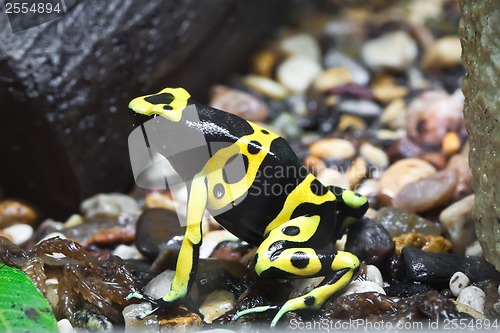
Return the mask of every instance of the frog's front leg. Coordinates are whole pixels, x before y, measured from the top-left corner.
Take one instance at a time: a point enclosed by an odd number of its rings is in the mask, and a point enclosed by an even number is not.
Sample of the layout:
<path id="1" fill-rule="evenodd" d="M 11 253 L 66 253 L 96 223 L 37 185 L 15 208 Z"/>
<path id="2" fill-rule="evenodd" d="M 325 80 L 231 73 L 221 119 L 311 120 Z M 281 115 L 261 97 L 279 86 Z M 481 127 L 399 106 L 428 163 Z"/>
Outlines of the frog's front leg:
<path id="1" fill-rule="evenodd" d="M 359 261 L 356 256 L 348 252 L 318 249 L 316 243 L 321 236 L 317 234 L 320 222 L 319 215 L 298 217 L 287 222 L 272 230 L 257 250 L 255 269 L 259 276 L 274 278 L 295 278 L 325 276 L 321 284 L 307 294 L 289 300 L 281 306 L 272 321 L 271 326 L 275 326 L 281 317 L 287 312 L 304 309 L 319 309 L 335 293 L 343 289 L 351 280 L 359 265 Z M 250 313 L 261 312 L 278 308 L 274 306 L 263 306 L 242 311 L 236 314 L 233 320 Z"/>
<path id="2" fill-rule="evenodd" d="M 152 303 L 155 307 L 150 311 L 144 313 L 139 316 L 142 319 L 160 309 L 164 309 L 179 304 L 187 295 L 196 275 L 199 251 L 202 241 L 201 222 L 207 202 L 207 188 L 205 176 L 200 175 L 194 178 L 189 189 L 186 219 L 187 224 L 185 234 L 181 246 L 177 261 L 176 269 L 170 290 L 166 295 L 159 299 L 155 300 L 148 296 L 135 293 L 128 296 L 128 299 L 133 298 L 143 299 Z"/>

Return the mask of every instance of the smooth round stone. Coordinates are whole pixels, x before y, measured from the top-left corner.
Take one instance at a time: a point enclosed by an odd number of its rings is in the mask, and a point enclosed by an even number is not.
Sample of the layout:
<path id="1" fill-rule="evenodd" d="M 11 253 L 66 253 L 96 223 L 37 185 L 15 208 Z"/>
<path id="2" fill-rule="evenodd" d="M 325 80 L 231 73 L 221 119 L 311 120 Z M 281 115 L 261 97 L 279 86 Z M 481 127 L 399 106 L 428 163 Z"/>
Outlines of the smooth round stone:
<path id="1" fill-rule="evenodd" d="M 363 61 L 368 67 L 374 71 L 393 70 L 404 71 L 410 67 L 414 62 L 418 54 L 418 50 L 416 42 L 404 31 L 393 32 L 388 33 L 378 38 L 366 42 L 362 47 L 361 54 Z"/>
<path id="2" fill-rule="evenodd" d="M 275 81 L 263 76 L 253 75 L 248 75 L 242 78 L 242 82 L 250 88 L 255 90 L 263 95 L 273 99 L 280 100 L 286 98 L 289 94 L 288 90 L 281 84 Z"/>
<path id="3" fill-rule="evenodd" d="M 367 265 L 366 268 L 366 280 L 369 281 L 376 283 L 379 287 L 384 287 L 384 283 L 382 275 L 380 271 L 376 266 L 372 265 Z"/>
<path id="4" fill-rule="evenodd" d="M 475 241 L 465 249 L 465 256 L 471 256 L 480 257 L 484 257 L 483 249 L 482 248 L 480 243 L 477 240 Z"/>
<path id="5" fill-rule="evenodd" d="M 408 106 L 407 119 L 407 123 L 406 127 L 409 138 L 418 144 L 434 148 L 440 148 L 444 137 L 450 131 L 461 133 L 464 129 L 463 109 L 464 97 L 460 90 L 451 95 L 442 91 L 427 91 L 416 97 Z"/>
<path id="6" fill-rule="evenodd" d="M 278 56 L 277 52 L 273 52 L 272 50 L 265 50 L 258 52 L 252 56 L 251 72 L 255 74 L 264 76 L 265 77 L 271 77 L 274 68 L 278 60 Z"/>
<path id="7" fill-rule="evenodd" d="M 360 148 L 359 151 L 362 157 L 366 159 L 369 164 L 381 170 L 385 169 L 389 164 L 389 159 L 386 153 L 381 149 L 369 143 L 363 143 Z"/>
<path id="8" fill-rule="evenodd" d="M 84 223 L 84 220 L 82 216 L 78 214 L 73 214 L 64 222 L 63 227 L 65 229 L 69 229 L 75 227 Z"/>
<path id="9" fill-rule="evenodd" d="M 354 60 L 339 51 L 335 49 L 330 49 L 324 57 L 324 62 L 327 68 L 340 67 L 346 68 L 351 74 L 352 82 L 359 85 L 364 86 L 368 84 L 370 79 L 370 74 L 364 67 Z"/>
<path id="10" fill-rule="evenodd" d="M 386 294 L 385 290 L 378 284 L 374 282 L 370 281 L 354 281 L 349 284 L 345 290 L 340 296 L 340 297 L 345 296 L 352 294 L 371 292 L 373 292 L 381 294 Z"/>
<path id="11" fill-rule="evenodd" d="M 458 181 L 455 192 L 454 197 L 456 199 L 463 198 L 463 197 L 473 193 L 472 184 L 472 174 L 471 169 L 469 165 L 469 160 L 467 155 L 460 154 L 456 154 L 451 157 L 448 161 L 446 168 L 453 169 L 457 173 L 458 177 Z"/>
<path id="12" fill-rule="evenodd" d="M 476 238 L 475 233 L 475 227 L 472 218 L 472 211 L 474 204 L 474 195 L 469 195 L 469 196 L 459 201 L 454 203 L 441 212 L 439 219 L 444 230 L 453 244 L 453 252 L 456 254 L 463 255 L 466 247 L 472 244 Z"/>
<path id="13" fill-rule="evenodd" d="M 382 113 L 382 109 L 377 103 L 367 100 L 359 100 L 347 99 L 341 101 L 337 107 L 338 110 L 345 113 L 362 117 L 369 117 L 367 118 L 378 117 Z"/>
<path id="14" fill-rule="evenodd" d="M 379 102 L 385 104 L 389 103 L 394 100 L 399 98 L 403 98 L 409 94 L 409 89 L 403 86 L 399 86 L 391 82 L 392 83 L 375 84 L 372 88 L 372 92 L 375 99 Z"/>
<path id="15" fill-rule="evenodd" d="M 293 56 L 284 61 L 278 66 L 276 75 L 279 82 L 284 86 L 294 93 L 304 92 L 319 74 L 321 73 L 322 69 L 318 62 L 306 57 L 297 56 Z"/>
<path id="16" fill-rule="evenodd" d="M 144 294 L 152 297 L 156 299 L 160 298 L 166 295 L 170 290 L 171 285 L 175 274 L 175 271 L 170 270 L 166 270 L 161 273 L 154 278 L 145 286 L 144 290 Z"/>
<path id="17" fill-rule="evenodd" d="M 470 284 L 470 280 L 464 273 L 460 272 L 457 272 L 451 277 L 449 287 L 453 295 L 456 297 L 460 294 L 460 292 Z"/>
<path id="18" fill-rule="evenodd" d="M 318 91 L 325 92 L 336 87 L 352 83 L 352 78 L 350 72 L 346 68 L 340 67 L 331 68 L 324 71 L 315 79 L 314 84 L 314 88 Z"/>
<path id="19" fill-rule="evenodd" d="M 393 237 L 412 232 L 420 233 L 426 235 L 437 235 L 441 234 L 441 229 L 440 225 L 421 217 L 414 213 L 392 207 L 384 207 L 378 211 L 376 221 L 382 225 L 389 233 Z"/>
<path id="20" fill-rule="evenodd" d="M 242 118 L 250 121 L 259 122 L 265 121 L 269 113 L 269 109 L 265 103 L 251 94 L 224 86 L 220 85 L 216 85 L 212 90 L 212 94 L 210 104 L 210 106 L 236 115 Z"/>
<path id="21" fill-rule="evenodd" d="M 352 188 L 358 184 L 362 179 L 366 177 L 368 170 L 367 163 L 365 159 L 361 157 L 357 157 L 354 161 L 345 174 L 345 175 L 349 181 L 350 187 L 351 188 Z"/>
<path id="22" fill-rule="evenodd" d="M 418 180 L 403 187 L 393 199 L 393 203 L 394 207 L 408 210 L 414 212 L 424 212 L 443 205 L 448 202 L 453 198 L 454 193 L 457 182 L 457 176 L 454 170 L 446 169 L 429 176 Z"/>
<path id="23" fill-rule="evenodd" d="M 350 131 L 348 130 L 364 131 L 366 128 L 366 123 L 361 117 L 353 115 L 348 114 L 344 114 L 340 116 L 340 118 L 339 123 L 337 127 L 337 130 L 341 132 Z"/>
<path id="24" fill-rule="evenodd" d="M 451 68 L 460 64 L 462 51 L 460 39 L 458 36 L 445 36 L 434 41 L 427 49 L 424 54 L 421 64 L 422 69 L 426 71 L 430 70 Z"/>
<path id="25" fill-rule="evenodd" d="M 471 307 L 475 310 L 483 314 L 484 312 L 484 305 L 486 296 L 483 290 L 474 286 L 470 286 L 463 289 L 459 294 L 456 301 Z"/>
<path id="26" fill-rule="evenodd" d="M 148 316 L 142 320 L 138 319 L 137 316 L 152 310 L 152 305 L 148 302 L 144 302 L 139 304 L 131 304 L 125 307 L 122 312 L 124 320 L 125 326 L 125 332 L 136 332 L 159 333 L 159 323 L 156 315 L 152 315 Z"/>
<path id="27" fill-rule="evenodd" d="M 16 224 L 26 224 L 33 225 L 36 221 L 38 219 L 38 215 L 34 208 L 22 202 L 15 200 L 8 199 L 10 200 L 4 200 L 0 202 L 0 229 Z"/>
<path id="28" fill-rule="evenodd" d="M 326 138 L 318 141 L 312 144 L 309 149 L 311 155 L 320 158 L 330 160 L 347 160 L 353 158 L 356 152 L 354 145 L 350 141 L 342 139 L 332 138 Z"/>
<path id="29" fill-rule="evenodd" d="M 144 258 L 140 252 L 139 252 L 135 246 L 129 245 L 121 244 L 117 246 L 113 252 L 113 255 L 117 256 L 125 260 L 133 259 L 137 259 L 139 260 L 144 259 Z"/>
<path id="30" fill-rule="evenodd" d="M 395 197 L 396 194 L 400 192 L 403 187 L 420 179 L 431 175 L 435 173 L 436 169 L 429 163 L 417 158 L 406 158 L 401 160 L 400 160 L 390 166 L 384 173 L 380 180 L 381 192 L 390 197 Z"/>
<path id="31" fill-rule="evenodd" d="M 347 240 L 345 246 L 345 250 L 354 254 L 362 261 L 366 263 L 378 266 L 383 265 L 388 256 L 392 255 L 394 252 L 394 243 L 392 237 L 382 225 L 365 217 L 350 226 L 348 232 Z"/>
<path id="32" fill-rule="evenodd" d="M 461 147 L 460 137 L 459 137 L 458 133 L 454 132 L 448 132 L 443 139 L 442 144 L 442 152 L 447 155 L 449 156 L 455 154 L 459 152 Z"/>
<path id="33" fill-rule="evenodd" d="M 396 98 L 390 102 L 390 104 L 386 106 L 382 114 L 380 119 L 380 123 L 390 128 L 395 130 L 404 128 L 406 124 L 406 104 L 403 98 Z"/>
<path id="34" fill-rule="evenodd" d="M 16 224 L 11 226 L 4 229 L 3 228 L 3 233 L 9 235 L 12 240 L 13 243 L 17 245 L 23 244 L 31 238 L 34 232 L 33 227 L 27 224 Z"/>
<path id="35" fill-rule="evenodd" d="M 229 311 L 233 309 L 235 303 L 235 299 L 234 295 L 230 292 L 225 290 L 215 290 L 207 296 L 205 300 L 199 309 L 204 316 L 203 320 L 207 323 L 211 323 L 215 319 L 219 317 Z"/>
<path id="36" fill-rule="evenodd" d="M 328 186 L 330 185 L 340 187 L 346 189 L 350 189 L 350 184 L 349 180 L 345 175 L 334 169 L 328 168 L 326 168 L 320 172 L 317 176 L 317 178 L 323 185 Z"/>
<path id="37" fill-rule="evenodd" d="M 297 34 L 281 39 L 279 43 L 280 49 L 290 56 L 300 56 L 305 57 L 317 62 L 321 59 L 321 50 L 317 40 L 308 34 Z"/>
<path id="38" fill-rule="evenodd" d="M 111 193 L 109 194 L 98 194 L 83 201 L 80 206 L 80 209 L 84 216 L 89 219 L 98 216 L 103 216 L 115 218 L 123 214 L 126 215 L 136 215 L 140 210 L 137 201 L 126 195 L 118 193 Z"/>
<path id="39" fill-rule="evenodd" d="M 68 319 L 62 319 L 57 322 L 57 326 L 59 333 L 72 333 L 76 332 Z"/>

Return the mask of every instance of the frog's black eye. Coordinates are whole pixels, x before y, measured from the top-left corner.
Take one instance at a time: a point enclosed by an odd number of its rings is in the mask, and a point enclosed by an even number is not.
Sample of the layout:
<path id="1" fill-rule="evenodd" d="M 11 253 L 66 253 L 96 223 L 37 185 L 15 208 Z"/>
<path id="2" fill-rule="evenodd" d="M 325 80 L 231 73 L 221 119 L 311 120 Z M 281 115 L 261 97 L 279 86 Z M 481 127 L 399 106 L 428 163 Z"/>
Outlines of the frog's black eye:
<path id="1" fill-rule="evenodd" d="M 171 94 L 169 93 L 159 93 L 161 94 L 152 95 L 144 98 L 145 101 L 153 105 L 164 104 L 167 106 L 176 98 Z M 167 110 L 171 110 L 173 108 L 169 107 L 171 108 Z"/>

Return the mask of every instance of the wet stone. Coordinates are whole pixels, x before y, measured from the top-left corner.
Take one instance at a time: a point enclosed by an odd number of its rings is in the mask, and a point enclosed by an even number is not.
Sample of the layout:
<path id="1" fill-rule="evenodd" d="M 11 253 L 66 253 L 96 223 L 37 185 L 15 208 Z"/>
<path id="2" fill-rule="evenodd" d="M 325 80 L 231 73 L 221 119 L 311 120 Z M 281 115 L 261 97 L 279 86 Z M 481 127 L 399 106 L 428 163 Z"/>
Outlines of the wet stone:
<path id="1" fill-rule="evenodd" d="M 294 56 L 289 58 L 279 65 L 277 69 L 277 77 L 279 82 L 292 92 L 297 93 L 304 92 L 317 76 L 321 73 L 322 69 L 318 62 L 306 57 L 298 56 Z"/>
<path id="2" fill-rule="evenodd" d="M 268 106 L 262 101 L 256 97 L 244 92 L 221 85 L 217 85 L 212 90 L 212 98 L 211 96 L 210 106 L 236 115 L 244 119 L 255 122 L 262 122 L 267 118 L 269 111 Z"/>
<path id="3" fill-rule="evenodd" d="M 432 289 L 425 284 L 409 282 L 393 282 L 388 286 L 384 288 L 387 295 L 393 297 L 401 297 L 405 298 L 424 293 Z"/>
<path id="4" fill-rule="evenodd" d="M 410 280 L 427 284 L 437 288 L 446 288 L 451 278 L 456 271 L 460 271 L 467 275 L 472 282 L 477 282 L 490 279 L 496 281 L 500 281 L 500 272 L 496 271 L 494 267 L 482 258 L 458 256 L 450 254 L 434 253 L 429 253 L 415 248 L 405 247 L 402 252 L 407 276 Z"/>
<path id="5" fill-rule="evenodd" d="M 381 224 L 378 223 L 365 217 L 360 220 L 349 227 L 347 239 L 345 246 L 345 250 L 354 254 L 362 261 L 367 264 L 371 264 L 376 266 L 383 265 L 390 255 L 394 253 L 394 243 L 390 235 Z"/>
<path id="6" fill-rule="evenodd" d="M 355 148 L 353 144 L 347 140 L 342 139 L 330 138 L 326 138 L 318 141 L 311 145 L 309 149 L 311 155 L 324 159 L 349 159 L 353 157 L 355 153 Z"/>
<path id="7" fill-rule="evenodd" d="M 418 180 L 403 187 L 396 195 L 393 200 L 394 207 L 408 210 L 414 212 L 424 212 L 443 205 L 450 201 L 453 197 L 457 182 L 457 176 L 455 170 L 446 169 L 426 177 Z"/>
<path id="8" fill-rule="evenodd" d="M 26 224 L 33 225 L 36 221 L 38 219 L 38 215 L 34 208 L 30 206 L 25 203 L 15 200 L 4 200 L 0 202 L 0 229 L 8 227 L 15 224 Z"/>
<path id="9" fill-rule="evenodd" d="M 416 232 L 426 235 L 437 235 L 441 234 L 441 228 L 438 224 L 421 217 L 419 215 L 403 210 L 391 207 L 384 207 L 378 211 L 376 221 L 382 225 L 389 233 L 391 237 L 395 237 L 405 233 Z"/>
<path id="10" fill-rule="evenodd" d="M 395 141 L 388 147 L 387 152 L 391 162 L 393 163 L 397 161 L 402 159 L 416 157 L 420 155 L 422 151 L 420 147 L 408 139 L 405 137 Z"/>
<path id="11" fill-rule="evenodd" d="M 387 168 L 380 180 L 381 190 L 382 192 L 392 198 L 401 191 L 402 188 L 420 179 L 431 175 L 436 172 L 435 168 L 429 163 L 417 158 L 407 158 L 398 161 Z"/>
<path id="12" fill-rule="evenodd" d="M 399 255 L 401 254 L 403 248 L 408 247 L 412 247 L 421 249 L 426 252 L 447 253 L 451 251 L 452 246 L 451 242 L 447 239 L 439 235 L 423 235 L 425 234 L 410 232 L 412 233 L 403 234 L 394 238 L 395 244 L 396 254 Z"/>
<path id="13" fill-rule="evenodd" d="M 126 215 L 136 215 L 139 211 L 139 207 L 137 201 L 126 195 L 118 193 L 112 193 L 108 194 L 98 194 L 85 200 L 81 203 L 80 208 L 85 218 L 92 218 L 102 216 L 113 218 L 116 218 L 123 214 Z"/>
<path id="14" fill-rule="evenodd" d="M 174 331 L 183 332 L 190 329 L 194 329 L 202 325 L 203 321 L 201 317 L 197 314 L 189 311 L 180 307 L 175 309 L 168 312 L 168 314 L 162 315 L 159 319 L 160 333 L 165 333 Z"/>
<path id="15" fill-rule="evenodd" d="M 462 52 L 460 40 L 458 36 L 445 36 L 433 42 L 427 49 L 423 57 L 421 64 L 422 69 L 425 70 L 447 69 L 459 65 L 461 62 L 461 54 Z"/>

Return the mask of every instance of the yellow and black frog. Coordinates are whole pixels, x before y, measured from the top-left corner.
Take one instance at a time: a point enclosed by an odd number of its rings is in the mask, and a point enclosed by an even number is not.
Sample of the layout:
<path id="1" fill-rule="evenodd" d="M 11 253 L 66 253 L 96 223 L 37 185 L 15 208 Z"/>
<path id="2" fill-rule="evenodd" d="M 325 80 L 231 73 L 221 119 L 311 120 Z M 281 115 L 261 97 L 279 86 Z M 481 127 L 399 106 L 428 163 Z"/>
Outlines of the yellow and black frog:
<path id="1" fill-rule="evenodd" d="M 188 293 L 196 274 L 199 249 L 202 242 L 201 220 L 206 208 L 221 225 L 236 236 L 257 247 L 255 258 L 255 270 L 259 276 L 269 278 L 301 278 L 321 276 L 325 277 L 321 284 L 306 294 L 289 300 L 280 306 L 265 306 L 247 309 L 236 314 L 235 319 L 247 314 L 272 310 L 278 311 L 271 323 L 273 327 L 286 312 L 304 309 L 318 309 L 335 293 L 343 289 L 351 280 L 359 265 L 359 259 L 349 252 L 326 250 L 326 244 L 341 237 L 347 227 L 365 214 L 369 204 L 366 198 L 352 191 L 332 186 L 324 186 L 305 168 L 285 140 L 269 130 L 231 114 L 192 101 L 190 94 L 184 88 L 166 88 L 155 94 L 135 98 L 128 105 L 140 125 L 150 127 L 143 129 L 151 146 L 166 158 L 186 183 L 188 188 L 186 219 L 187 225 L 170 291 L 158 300 L 134 292 L 128 297 L 148 300 L 155 306 L 153 310 L 143 314 L 142 318 L 157 310 L 181 303 Z"/>

